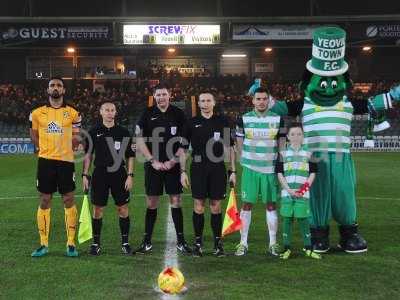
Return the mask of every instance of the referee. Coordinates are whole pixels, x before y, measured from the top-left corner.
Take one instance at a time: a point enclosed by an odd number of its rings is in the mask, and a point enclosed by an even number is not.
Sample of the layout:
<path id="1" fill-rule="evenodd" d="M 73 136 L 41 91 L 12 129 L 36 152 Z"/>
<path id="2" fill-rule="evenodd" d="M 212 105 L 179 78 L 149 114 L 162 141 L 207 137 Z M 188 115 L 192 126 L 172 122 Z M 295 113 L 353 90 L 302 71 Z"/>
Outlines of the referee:
<path id="1" fill-rule="evenodd" d="M 234 141 L 230 133 L 229 123 L 225 117 L 214 115 L 213 111 L 215 104 L 214 95 L 208 92 L 200 93 L 198 104 L 201 112 L 200 116 L 196 116 L 188 121 L 185 127 L 182 145 L 187 150 L 191 143 L 192 149 L 192 161 L 190 172 L 192 192 L 192 196 L 194 201 L 193 222 L 195 237 L 193 252 L 194 256 L 198 257 L 202 256 L 202 238 L 204 226 L 204 220 L 205 202 L 208 197 L 210 199 L 211 221 L 211 226 L 214 237 L 214 256 L 221 257 L 225 255 L 221 240 L 222 226 L 221 201 L 226 198 L 226 187 L 227 181 L 226 170 L 224 160 L 224 151 L 229 154 L 230 165 L 229 180 L 232 185 L 236 184 Z M 185 169 L 185 158 L 183 155 L 181 163 L 182 172 L 181 177 L 182 185 L 187 189 L 189 185 L 188 177 Z"/>
<path id="2" fill-rule="evenodd" d="M 122 254 L 128 255 L 133 253 L 129 244 L 129 239 L 130 220 L 128 208 L 128 204 L 130 199 L 130 193 L 133 183 L 134 158 L 135 154 L 129 131 L 125 128 L 115 124 L 116 106 L 111 102 L 104 102 L 100 108 L 100 114 L 103 122 L 89 131 L 89 136 L 85 144 L 85 151 L 86 153 L 83 164 L 82 182 L 84 191 L 89 189 L 89 170 L 94 155 L 94 164 L 95 168 L 92 175 L 91 190 L 91 200 L 93 204 L 93 217 L 92 221 L 93 235 L 93 243 L 90 247 L 89 254 L 94 255 L 99 255 L 101 250 L 100 245 L 100 238 L 102 225 L 102 221 L 104 208 L 107 204 L 110 190 L 115 203 L 119 217 L 119 224 L 121 235 L 121 248 Z M 127 162 L 127 172 L 125 166 L 124 155 Z"/>
<path id="3" fill-rule="evenodd" d="M 157 104 L 152 107 L 147 108 L 141 116 L 136 126 L 136 141 L 138 150 L 144 155 L 146 162 L 144 165 L 145 181 L 145 188 L 147 207 L 145 218 L 145 230 L 143 242 L 135 252 L 144 254 L 152 251 L 152 245 L 151 241 L 154 226 L 156 221 L 159 198 L 163 193 L 164 188 L 170 199 L 171 211 L 172 217 L 175 227 L 177 238 L 177 247 L 178 251 L 184 254 L 192 253 L 184 239 L 183 226 L 183 217 L 181 205 L 181 200 L 182 186 L 180 182 L 180 177 L 181 169 L 178 155 L 184 154 L 180 146 L 182 129 L 185 122 L 184 112 L 180 109 L 170 104 L 170 95 L 166 86 L 162 85 L 157 85 L 154 90 L 154 98 Z"/>

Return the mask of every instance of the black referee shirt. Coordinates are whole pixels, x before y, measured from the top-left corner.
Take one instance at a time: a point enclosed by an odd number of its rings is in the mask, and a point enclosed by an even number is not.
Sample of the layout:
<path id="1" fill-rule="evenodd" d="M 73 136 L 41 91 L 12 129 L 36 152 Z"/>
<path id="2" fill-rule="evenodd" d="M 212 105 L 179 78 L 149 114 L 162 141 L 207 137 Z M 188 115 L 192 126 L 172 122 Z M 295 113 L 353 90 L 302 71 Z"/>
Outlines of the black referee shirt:
<path id="1" fill-rule="evenodd" d="M 182 134 L 183 127 L 185 122 L 185 116 L 182 110 L 170 104 L 166 111 L 164 113 L 156 106 L 151 107 L 146 109 L 141 116 L 136 126 L 135 132 L 136 136 L 145 138 L 146 145 L 153 157 L 161 162 L 171 160 L 179 148 Z M 153 142 L 158 144 L 158 152 L 156 146 L 153 150 Z M 167 154 L 167 143 L 170 148 Z"/>
<path id="2" fill-rule="evenodd" d="M 231 135 L 231 132 L 228 120 L 225 117 L 213 115 L 209 120 L 201 115 L 192 118 L 186 122 L 184 131 L 182 144 L 184 148 L 188 149 L 190 143 L 192 147 L 192 157 L 194 162 L 201 162 L 205 163 L 209 162 L 218 163 L 223 163 L 224 155 L 224 145 L 228 147 L 234 145 L 234 141 Z"/>
<path id="3" fill-rule="evenodd" d="M 105 127 L 102 123 L 88 131 L 92 142 L 86 140 L 85 145 L 85 152 L 91 151 L 91 153 L 95 155 L 94 166 L 102 168 L 114 166 L 114 159 L 112 153 L 113 150 L 115 156 L 124 155 L 126 159 L 131 157 L 135 157 L 134 145 L 132 143 L 132 138 L 128 130 L 122 126 L 116 125 L 110 128 Z M 122 156 L 117 163 L 121 163 L 119 167 L 126 165 Z"/>

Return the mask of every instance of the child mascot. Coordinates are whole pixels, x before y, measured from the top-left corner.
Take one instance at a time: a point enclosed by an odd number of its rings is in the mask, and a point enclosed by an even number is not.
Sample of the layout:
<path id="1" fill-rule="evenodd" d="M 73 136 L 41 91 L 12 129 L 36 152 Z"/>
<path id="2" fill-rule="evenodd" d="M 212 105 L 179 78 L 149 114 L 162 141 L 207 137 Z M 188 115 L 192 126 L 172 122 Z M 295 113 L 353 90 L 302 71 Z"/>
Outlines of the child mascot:
<path id="1" fill-rule="evenodd" d="M 313 34 L 312 57 L 307 63 L 300 87 L 305 96 L 298 101 L 271 101 L 271 111 L 281 116 L 289 115 L 294 117 L 301 116 L 304 132 L 304 142 L 312 152 L 318 166 L 318 173 L 310 191 L 311 221 L 311 231 L 313 248 L 315 252 L 320 253 L 328 252 L 330 248 L 329 239 L 330 230 L 329 225 L 332 217 L 336 221 L 339 227 L 340 239 L 338 247 L 348 253 L 361 253 L 367 251 L 367 242 L 358 231 L 355 190 L 356 182 L 355 170 L 350 151 L 350 131 L 353 114 L 361 114 L 368 113 L 371 120 L 375 122 L 374 131 L 386 129 L 388 122 L 381 117 L 385 111 L 391 108 L 393 103 L 400 100 L 400 86 L 393 87 L 388 93 L 381 94 L 364 100 L 352 100 L 347 98 L 346 93 L 352 85 L 348 71 L 349 66 L 344 59 L 346 34 L 344 30 L 338 27 L 320 27 L 315 30 Z M 261 83 L 257 79 L 249 91 L 250 95 Z"/>

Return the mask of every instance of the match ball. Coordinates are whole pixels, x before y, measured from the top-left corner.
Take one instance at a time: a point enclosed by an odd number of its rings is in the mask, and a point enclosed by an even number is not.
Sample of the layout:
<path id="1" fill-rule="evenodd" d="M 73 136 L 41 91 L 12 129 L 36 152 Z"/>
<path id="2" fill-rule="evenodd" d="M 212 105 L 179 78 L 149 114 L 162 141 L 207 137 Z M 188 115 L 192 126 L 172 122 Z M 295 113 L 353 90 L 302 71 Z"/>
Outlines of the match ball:
<path id="1" fill-rule="evenodd" d="M 161 291 L 168 294 L 177 294 L 181 292 L 183 290 L 185 281 L 183 274 L 176 268 L 174 267 L 167 267 L 159 274 L 158 279 L 158 285 Z"/>

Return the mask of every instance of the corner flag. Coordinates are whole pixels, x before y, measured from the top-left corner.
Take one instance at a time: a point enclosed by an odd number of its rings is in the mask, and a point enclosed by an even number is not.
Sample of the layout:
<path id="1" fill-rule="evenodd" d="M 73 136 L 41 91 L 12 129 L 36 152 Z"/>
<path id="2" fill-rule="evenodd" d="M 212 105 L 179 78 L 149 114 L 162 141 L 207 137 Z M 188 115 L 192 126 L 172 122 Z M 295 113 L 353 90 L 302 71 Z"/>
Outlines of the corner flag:
<path id="1" fill-rule="evenodd" d="M 89 205 L 88 198 L 87 194 L 85 194 L 83 200 L 80 216 L 79 221 L 78 241 L 80 244 L 85 242 L 93 237 L 92 232 L 91 216 L 90 211 Z"/>
<path id="2" fill-rule="evenodd" d="M 239 230 L 242 228 L 242 221 L 241 221 L 239 213 L 237 209 L 237 202 L 234 188 L 231 188 L 229 199 L 225 214 L 222 232 L 222 237 Z"/>

